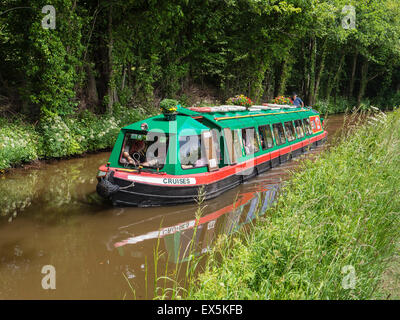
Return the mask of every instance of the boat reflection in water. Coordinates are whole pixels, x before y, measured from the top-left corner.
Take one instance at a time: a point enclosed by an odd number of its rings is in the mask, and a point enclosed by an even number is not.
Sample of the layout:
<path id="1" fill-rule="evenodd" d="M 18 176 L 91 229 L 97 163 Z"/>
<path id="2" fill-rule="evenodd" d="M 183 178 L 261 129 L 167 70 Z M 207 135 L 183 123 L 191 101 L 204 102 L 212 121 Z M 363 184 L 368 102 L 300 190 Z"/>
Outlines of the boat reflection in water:
<path id="1" fill-rule="evenodd" d="M 114 247 L 117 248 L 120 254 L 124 256 L 124 250 L 128 247 L 148 240 L 163 239 L 164 248 L 168 254 L 168 258 L 169 262 L 176 263 L 186 262 L 191 254 L 198 255 L 208 252 L 211 248 L 214 241 L 219 234 L 230 234 L 252 221 L 257 217 L 263 215 L 268 207 L 270 207 L 276 196 L 278 189 L 278 185 L 269 185 L 262 188 L 257 188 L 258 190 L 239 193 L 235 202 L 222 208 L 206 213 L 202 217 L 183 222 L 172 226 L 166 227 L 140 235 L 122 240 L 114 243 Z"/>

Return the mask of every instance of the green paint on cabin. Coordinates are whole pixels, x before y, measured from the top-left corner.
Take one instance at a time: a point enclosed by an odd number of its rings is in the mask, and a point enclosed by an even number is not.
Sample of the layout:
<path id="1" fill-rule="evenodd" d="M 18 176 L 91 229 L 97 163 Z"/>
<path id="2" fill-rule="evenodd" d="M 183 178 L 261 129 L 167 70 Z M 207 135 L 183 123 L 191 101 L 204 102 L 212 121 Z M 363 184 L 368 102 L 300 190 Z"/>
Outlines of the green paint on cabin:
<path id="1" fill-rule="evenodd" d="M 258 129 L 262 125 L 270 125 L 272 130 L 272 124 L 290 122 L 294 124 L 294 120 L 306 119 L 312 116 L 319 116 L 318 112 L 307 108 L 280 109 L 252 111 L 222 112 L 209 112 L 211 113 L 198 112 L 183 108 L 179 108 L 177 117 L 175 121 L 166 121 L 163 115 L 158 115 L 132 124 L 121 129 L 109 160 L 111 167 L 118 168 L 125 168 L 119 162 L 125 134 L 130 132 L 139 133 L 145 133 L 142 128 L 142 124 L 147 124 L 149 132 L 159 132 L 166 133 L 169 138 L 169 142 L 166 165 L 158 171 L 174 175 L 192 174 L 206 172 L 208 171 L 208 167 L 204 167 L 188 169 L 182 169 L 179 154 L 179 137 L 190 135 L 201 135 L 202 133 L 211 129 L 217 129 L 221 134 L 220 140 L 221 150 L 221 160 L 218 167 L 230 165 L 229 153 L 225 141 L 224 128 L 236 130 L 240 141 L 242 140 L 241 129 L 250 128 L 254 128 L 258 142 L 259 151 L 253 154 L 245 155 L 243 144 L 241 141 L 242 155 L 237 159 L 237 163 L 289 146 L 298 142 L 320 134 L 316 133 L 299 138 L 296 131 L 296 140 L 289 142 L 286 138 L 286 143 L 278 146 L 276 143 L 276 138 L 274 135 L 274 147 L 262 151 Z"/>

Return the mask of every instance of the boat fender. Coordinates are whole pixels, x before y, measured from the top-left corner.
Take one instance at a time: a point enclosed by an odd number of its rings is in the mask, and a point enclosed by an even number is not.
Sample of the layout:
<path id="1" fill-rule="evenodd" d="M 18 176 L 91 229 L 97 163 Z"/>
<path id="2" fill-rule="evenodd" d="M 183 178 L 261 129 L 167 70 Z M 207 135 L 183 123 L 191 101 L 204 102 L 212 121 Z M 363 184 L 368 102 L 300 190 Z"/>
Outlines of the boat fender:
<path id="1" fill-rule="evenodd" d="M 98 194 L 105 198 L 109 198 L 112 195 L 116 193 L 120 190 L 119 186 L 114 184 L 114 178 L 113 180 L 114 171 L 108 171 L 105 177 L 102 177 L 97 185 L 96 190 Z"/>

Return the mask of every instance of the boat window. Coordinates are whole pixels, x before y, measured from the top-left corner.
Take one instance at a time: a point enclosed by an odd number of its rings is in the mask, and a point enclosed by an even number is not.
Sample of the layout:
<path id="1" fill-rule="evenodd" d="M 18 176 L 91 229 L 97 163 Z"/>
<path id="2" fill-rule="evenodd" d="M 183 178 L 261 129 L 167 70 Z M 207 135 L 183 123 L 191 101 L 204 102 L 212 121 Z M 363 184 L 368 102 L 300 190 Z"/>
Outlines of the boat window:
<path id="1" fill-rule="evenodd" d="M 216 129 L 212 129 L 211 131 L 212 135 L 213 143 L 215 149 L 216 157 L 216 158 L 219 164 L 221 162 L 222 158 L 221 146 L 223 142 L 223 138 L 221 133 L 220 131 Z"/>
<path id="2" fill-rule="evenodd" d="M 285 122 L 285 125 L 286 135 L 289 142 L 294 141 L 296 138 L 294 127 L 292 121 L 287 121 L 289 122 Z"/>
<path id="3" fill-rule="evenodd" d="M 227 150 L 230 162 L 230 164 L 235 164 L 240 157 L 242 157 L 242 151 L 241 140 L 239 136 L 240 132 L 240 130 L 238 129 L 232 130 L 229 128 L 224 128 L 224 136 Z M 228 164 L 228 157 L 225 157 L 225 164 Z"/>
<path id="4" fill-rule="evenodd" d="M 160 169 L 164 167 L 168 146 L 168 136 L 163 133 L 156 132 L 142 133 L 137 133 L 129 132 L 125 134 L 123 145 L 120 156 L 119 163 L 127 167 L 138 167 L 140 166 L 149 168 Z"/>
<path id="5" fill-rule="evenodd" d="M 206 167 L 208 163 L 206 153 L 204 147 L 202 143 L 201 135 L 189 135 L 185 136 L 179 136 L 179 144 L 180 152 L 179 152 L 182 169 L 190 169 L 195 168 Z"/>
<path id="6" fill-rule="evenodd" d="M 294 122 L 297 135 L 298 138 L 303 138 L 304 136 L 304 132 L 303 125 L 301 120 L 295 120 Z"/>
<path id="7" fill-rule="evenodd" d="M 258 152 L 259 150 L 259 145 L 258 140 L 255 129 L 253 128 L 244 128 L 246 129 L 242 129 L 242 140 L 244 148 L 245 153 L 246 155 L 250 155 Z"/>
<path id="8" fill-rule="evenodd" d="M 271 129 L 270 125 L 263 125 L 265 126 L 261 126 L 258 128 L 259 132 L 259 137 L 260 135 L 262 149 L 264 150 L 272 148 L 274 144 L 273 142 L 273 138 Z"/>
<path id="9" fill-rule="evenodd" d="M 234 131 L 233 129 L 233 138 L 234 156 L 236 160 L 243 156 L 242 150 L 242 146 L 240 136 L 240 131 L 239 129 L 235 129 Z"/>
<path id="10" fill-rule="evenodd" d="M 303 119 L 304 126 L 306 135 L 311 135 L 312 133 L 312 131 L 309 119 L 307 118 L 305 119 Z"/>
<path id="11" fill-rule="evenodd" d="M 282 123 L 275 123 L 277 124 L 273 124 L 273 131 L 276 141 L 276 143 L 278 146 L 286 143 L 286 139 L 284 129 Z"/>

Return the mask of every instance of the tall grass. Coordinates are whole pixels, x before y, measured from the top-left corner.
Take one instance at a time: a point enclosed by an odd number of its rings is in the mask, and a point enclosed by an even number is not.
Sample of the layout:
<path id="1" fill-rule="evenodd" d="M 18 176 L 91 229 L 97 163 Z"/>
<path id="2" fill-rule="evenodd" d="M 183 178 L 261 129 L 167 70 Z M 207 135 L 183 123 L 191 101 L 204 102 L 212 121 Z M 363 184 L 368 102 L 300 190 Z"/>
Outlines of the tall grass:
<path id="1" fill-rule="evenodd" d="M 389 116 L 379 113 L 372 116 L 362 125 L 343 136 L 339 144 L 312 161 L 305 161 L 300 169 L 284 187 L 275 207 L 269 209 L 250 232 L 237 234 L 232 237 L 222 237 L 217 243 L 203 271 L 189 286 L 183 298 L 190 299 L 362 299 L 381 298 L 380 285 L 383 273 L 399 239 L 400 185 L 400 112 L 396 111 Z"/>

